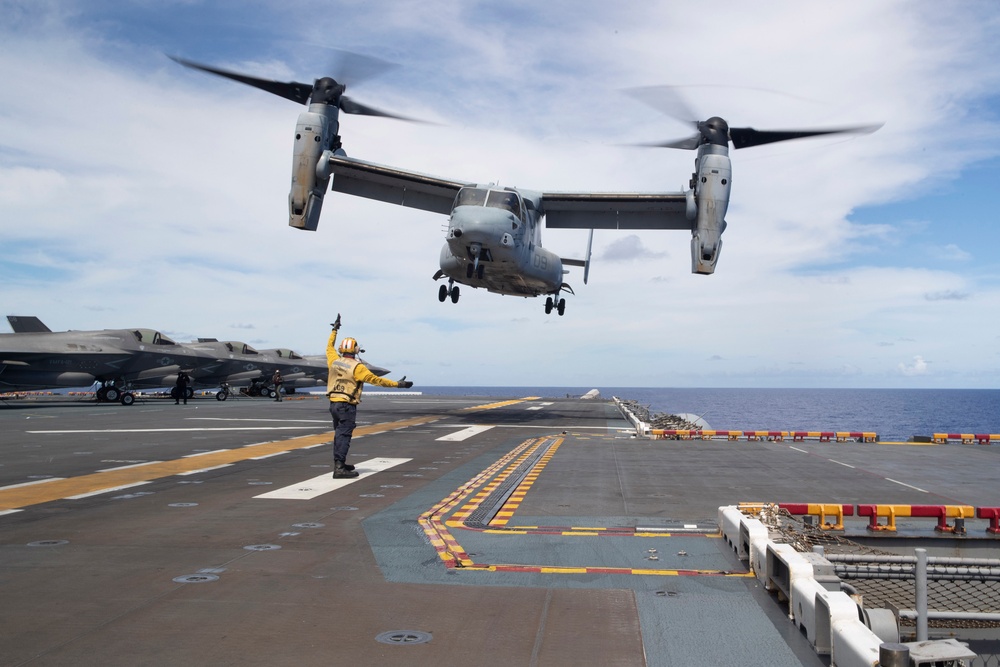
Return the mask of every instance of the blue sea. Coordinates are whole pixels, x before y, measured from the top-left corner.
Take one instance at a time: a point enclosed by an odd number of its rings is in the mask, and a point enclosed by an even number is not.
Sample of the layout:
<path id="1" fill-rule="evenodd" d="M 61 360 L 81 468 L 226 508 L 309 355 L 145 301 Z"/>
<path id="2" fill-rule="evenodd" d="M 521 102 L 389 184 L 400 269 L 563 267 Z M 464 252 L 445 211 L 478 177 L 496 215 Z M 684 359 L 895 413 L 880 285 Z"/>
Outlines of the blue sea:
<path id="1" fill-rule="evenodd" d="M 875 431 L 882 441 L 899 441 L 940 432 L 959 433 L 1000 433 L 1000 390 L 959 389 L 762 389 L 596 387 L 603 398 L 614 396 L 634 400 L 648 407 L 652 413 L 689 413 L 701 416 L 715 430 L 778 430 Z M 579 396 L 595 387 L 419 387 L 423 394 L 510 397 L 533 396 L 554 397 Z"/>

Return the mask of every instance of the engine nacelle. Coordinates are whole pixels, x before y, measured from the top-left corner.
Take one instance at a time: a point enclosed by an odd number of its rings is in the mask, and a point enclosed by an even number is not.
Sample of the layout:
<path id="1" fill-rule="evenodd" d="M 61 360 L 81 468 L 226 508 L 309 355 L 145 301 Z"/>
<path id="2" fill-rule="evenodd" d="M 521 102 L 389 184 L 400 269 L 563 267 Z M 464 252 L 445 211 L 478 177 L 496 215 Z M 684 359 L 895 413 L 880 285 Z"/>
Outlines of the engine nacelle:
<path id="1" fill-rule="evenodd" d="M 335 106 L 323 103 L 310 104 L 309 111 L 300 114 L 297 122 L 293 152 L 291 187 L 289 195 L 289 225 L 298 229 L 313 231 L 317 229 L 323 198 L 328 188 L 330 176 L 327 157 L 336 147 L 339 109 Z"/>
<path id="2" fill-rule="evenodd" d="M 714 272 L 722 246 L 721 236 L 727 225 L 725 218 L 729 203 L 731 184 L 731 163 L 728 153 L 728 147 L 707 144 L 700 147 L 697 162 L 695 192 L 697 224 L 692 233 L 692 273 L 708 275 Z"/>

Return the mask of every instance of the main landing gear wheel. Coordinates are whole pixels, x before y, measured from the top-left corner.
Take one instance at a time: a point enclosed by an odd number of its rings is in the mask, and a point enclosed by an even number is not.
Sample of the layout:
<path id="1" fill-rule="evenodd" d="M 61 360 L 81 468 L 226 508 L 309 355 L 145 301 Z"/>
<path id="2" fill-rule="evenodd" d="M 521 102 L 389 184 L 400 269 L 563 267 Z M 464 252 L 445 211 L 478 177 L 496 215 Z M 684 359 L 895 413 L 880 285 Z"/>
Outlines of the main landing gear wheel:
<path id="1" fill-rule="evenodd" d="M 228 392 L 224 391 L 221 391 L 217 392 L 216 397 L 217 401 L 223 401 L 227 400 L 228 396 Z"/>
<path id="2" fill-rule="evenodd" d="M 447 285 L 440 285 L 439 290 L 438 297 L 440 302 L 446 301 L 449 295 L 449 291 Z"/>
<path id="3" fill-rule="evenodd" d="M 452 303 L 457 303 L 459 299 L 460 295 L 459 285 L 452 285 L 450 292 L 450 296 Z"/>
<path id="4" fill-rule="evenodd" d="M 546 298 L 545 307 L 545 313 L 550 314 L 554 308 L 557 310 L 559 316 L 564 315 L 566 303 L 564 298 L 561 298 L 556 301 L 550 296 Z"/>
<path id="5" fill-rule="evenodd" d="M 121 397 L 121 392 L 115 387 L 111 386 L 106 388 L 105 393 L 105 400 L 112 402 L 117 402 Z"/>
<path id="6" fill-rule="evenodd" d="M 124 406 L 130 406 L 134 404 L 135 400 L 134 394 L 130 392 L 122 392 L 120 399 L 120 403 Z"/>

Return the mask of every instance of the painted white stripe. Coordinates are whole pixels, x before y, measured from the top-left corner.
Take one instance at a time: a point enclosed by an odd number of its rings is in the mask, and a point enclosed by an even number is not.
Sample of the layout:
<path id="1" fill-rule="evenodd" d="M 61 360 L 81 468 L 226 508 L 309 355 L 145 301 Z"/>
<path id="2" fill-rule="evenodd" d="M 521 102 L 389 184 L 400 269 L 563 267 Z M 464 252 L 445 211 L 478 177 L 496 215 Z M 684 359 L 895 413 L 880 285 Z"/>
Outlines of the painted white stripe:
<path id="1" fill-rule="evenodd" d="M 493 428 L 493 425 L 474 425 L 438 438 L 435 440 L 439 441 L 456 442 L 465 440 L 480 433 L 484 432 Z"/>
<path id="2" fill-rule="evenodd" d="M 230 451 L 227 447 L 223 449 L 213 450 L 203 452 L 199 452 L 192 454 L 183 456 L 182 458 L 192 458 L 221 452 Z"/>
<path id="3" fill-rule="evenodd" d="M 359 477 L 344 479 L 333 479 L 332 473 L 328 472 L 302 482 L 268 492 L 254 497 L 264 499 L 303 500 L 309 500 L 334 490 L 341 488 L 377 473 L 410 461 L 410 458 L 377 458 L 355 464 Z"/>
<path id="4" fill-rule="evenodd" d="M 526 410 L 533 411 L 535 411 L 543 409 L 544 406 L 532 406 L 534 407 L 530 407 L 526 408 Z"/>
<path id="5" fill-rule="evenodd" d="M 916 490 L 923 493 L 930 493 L 923 489 L 889 478 L 885 478 L 886 480 L 903 486 L 909 488 Z"/>
<path id="6" fill-rule="evenodd" d="M 140 467 L 155 464 L 163 462 L 161 461 L 150 461 L 146 462 L 103 469 L 95 471 L 98 472 L 108 472 Z"/>
<path id="7" fill-rule="evenodd" d="M 253 422 L 267 422 L 290 423 L 321 423 L 326 424 L 330 423 L 330 419 L 319 420 L 313 419 L 308 420 L 300 419 L 283 419 L 241 418 L 200 417 L 193 417 L 191 418 L 186 418 L 185 421 L 211 421 L 234 422 L 242 422 L 246 421 Z"/>
<path id="8" fill-rule="evenodd" d="M 0 516 L 7 515 L 5 514 L 10 514 L 22 511 L 23 510 L 17 509 L 9 509 L 7 510 L 0 510 Z"/>
<path id="9" fill-rule="evenodd" d="M 68 496 L 67 499 L 75 500 L 82 499 L 98 495 L 122 490 L 126 489 L 151 483 L 150 481 L 140 481 L 140 482 L 110 487 L 72 496 Z"/>
<path id="10" fill-rule="evenodd" d="M 854 469 L 856 467 L 855 466 L 840 462 L 832 459 L 827 459 L 830 461 L 843 466 L 846 467 Z"/>
<path id="11" fill-rule="evenodd" d="M 191 475 L 232 466 L 232 463 L 219 465 L 186 472 L 178 473 L 178 475 L 182 476 Z"/>
<path id="12" fill-rule="evenodd" d="M 280 452 L 276 452 L 256 457 L 251 457 L 250 461 L 251 460 L 261 460 L 277 456 L 278 456 L 290 453 L 287 451 L 282 451 Z"/>
<path id="13" fill-rule="evenodd" d="M 286 426 L 282 427 L 236 427 L 214 428 L 171 428 L 149 429 L 105 429 L 51 430 L 25 431 L 31 434 L 67 434 L 116 433 L 150 433 L 173 432 L 206 432 L 229 431 L 266 431 L 289 430 L 305 430 L 326 428 L 322 426 Z"/>
<path id="14" fill-rule="evenodd" d="M 800 452 L 805 453 L 810 453 L 805 450 L 793 446 L 789 446 L 790 449 Z"/>
<path id="15" fill-rule="evenodd" d="M 51 482 L 66 479 L 61 477 L 52 477 L 43 479 L 11 485 L 0 487 L 0 490 L 4 490 L 29 486 Z"/>

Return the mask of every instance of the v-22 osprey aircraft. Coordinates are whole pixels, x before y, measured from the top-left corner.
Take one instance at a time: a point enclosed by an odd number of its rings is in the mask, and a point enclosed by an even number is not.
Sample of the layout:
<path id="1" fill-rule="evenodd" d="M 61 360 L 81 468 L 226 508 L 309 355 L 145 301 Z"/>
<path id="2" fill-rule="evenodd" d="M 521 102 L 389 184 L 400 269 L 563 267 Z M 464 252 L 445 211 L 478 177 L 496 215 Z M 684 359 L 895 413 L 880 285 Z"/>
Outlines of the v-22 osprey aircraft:
<path id="1" fill-rule="evenodd" d="M 174 57 L 179 64 L 244 83 L 309 107 L 298 116 L 295 132 L 288 224 L 296 229 L 316 231 L 326 189 L 450 216 L 435 281 L 447 277 L 448 284 L 439 286 L 438 300 L 458 302 L 462 284 L 500 294 L 528 297 L 546 295 L 545 312 L 563 315 L 566 304 L 560 293 L 574 291 L 564 280 L 564 266 L 582 266 L 587 283 L 594 229 L 642 230 L 665 229 L 691 231 L 692 273 L 709 275 L 715 271 L 721 249 L 732 180 L 729 142 L 740 148 L 805 137 L 839 133 L 873 131 L 877 126 L 814 130 L 758 131 L 752 128 L 731 128 L 720 116 L 698 122 L 685 118 L 697 131 L 690 137 L 653 146 L 698 150 L 688 191 L 672 193 L 543 192 L 452 180 L 350 158 L 343 149 L 339 132 L 339 112 L 412 120 L 364 105 L 345 95 L 346 86 L 332 77 L 322 77 L 311 84 L 260 79 Z M 585 260 L 563 258 L 541 247 L 542 218 L 549 228 L 591 229 Z"/>

